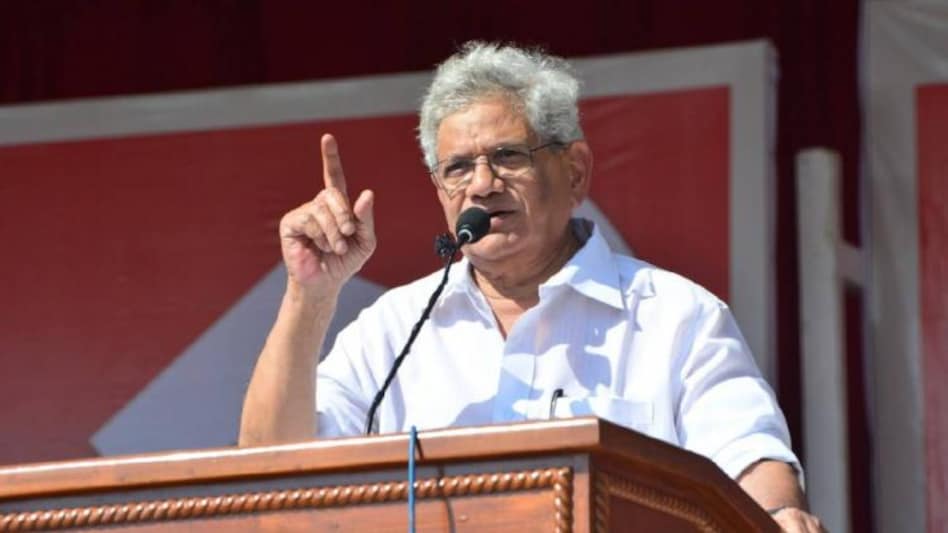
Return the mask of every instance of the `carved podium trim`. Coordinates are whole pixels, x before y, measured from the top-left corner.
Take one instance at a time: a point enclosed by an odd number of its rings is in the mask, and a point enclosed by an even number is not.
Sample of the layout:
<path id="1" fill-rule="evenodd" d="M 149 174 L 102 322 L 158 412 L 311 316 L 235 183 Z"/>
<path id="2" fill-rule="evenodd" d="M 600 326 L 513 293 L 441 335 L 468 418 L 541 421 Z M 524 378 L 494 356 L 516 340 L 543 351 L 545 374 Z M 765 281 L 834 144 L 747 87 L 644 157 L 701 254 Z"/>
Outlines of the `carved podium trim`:
<path id="1" fill-rule="evenodd" d="M 594 498 L 594 520 L 596 532 L 609 532 L 611 500 L 612 495 L 645 506 L 685 520 L 695 526 L 697 530 L 706 533 L 724 533 L 715 524 L 707 512 L 700 507 L 687 501 L 634 483 L 623 478 L 600 472 L 596 474 L 596 494 Z"/>
<path id="2" fill-rule="evenodd" d="M 404 481 L 245 493 L 217 496 L 177 498 L 162 500 L 38 511 L 28 511 L 0 515 L 0 532 L 49 530 L 202 518 L 249 513 L 298 509 L 315 509 L 354 505 L 405 501 L 408 497 L 408 483 Z M 510 492 L 552 488 L 555 513 L 555 532 L 568 533 L 572 531 L 573 473 L 571 468 L 561 467 L 514 472 L 486 474 L 476 474 L 431 478 L 415 482 L 416 497 L 424 499 Z"/>

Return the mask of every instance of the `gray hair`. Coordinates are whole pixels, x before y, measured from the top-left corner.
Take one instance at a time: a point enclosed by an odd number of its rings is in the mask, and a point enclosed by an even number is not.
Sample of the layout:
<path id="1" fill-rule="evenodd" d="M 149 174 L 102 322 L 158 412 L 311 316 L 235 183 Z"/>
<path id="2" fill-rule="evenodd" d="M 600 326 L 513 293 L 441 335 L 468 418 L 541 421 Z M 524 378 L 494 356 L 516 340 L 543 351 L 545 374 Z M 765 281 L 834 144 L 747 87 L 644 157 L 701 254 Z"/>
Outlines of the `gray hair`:
<path id="1" fill-rule="evenodd" d="M 528 50 L 510 45 L 470 41 L 457 52 L 439 65 L 421 106 L 418 136 L 426 165 L 432 170 L 437 163 L 437 132 L 442 120 L 480 100 L 494 96 L 508 97 L 516 107 L 522 110 L 530 126 L 539 136 L 542 142 L 569 142 L 583 138 L 577 105 L 579 82 L 565 60 L 547 54 L 540 49 Z"/>

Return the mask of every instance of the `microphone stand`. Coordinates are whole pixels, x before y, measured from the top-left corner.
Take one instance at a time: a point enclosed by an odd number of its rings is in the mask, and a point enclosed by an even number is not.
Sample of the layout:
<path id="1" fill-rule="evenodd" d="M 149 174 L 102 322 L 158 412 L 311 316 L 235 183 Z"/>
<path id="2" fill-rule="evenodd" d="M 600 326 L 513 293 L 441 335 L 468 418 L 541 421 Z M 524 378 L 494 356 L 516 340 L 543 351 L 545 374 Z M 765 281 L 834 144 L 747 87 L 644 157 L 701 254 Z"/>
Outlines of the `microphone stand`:
<path id="1" fill-rule="evenodd" d="M 415 324 L 406 343 L 401 352 L 396 358 L 382 386 L 376 394 L 369 408 L 365 424 L 365 432 L 367 436 L 377 432 L 376 413 L 388 388 L 393 380 L 399 368 L 409 352 L 410 348 L 424 323 L 429 317 L 434 305 L 446 284 L 451 266 L 457 252 L 463 244 L 471 240 L 469 231 L 466 235 L 461 235 L 459 241 L 455 242 L 451 235 L 446 233 L 435 238 L 435 251 L 441 258 L 444 264 L 444 272 L 440 283 L 431 296 L 420 318 Z"/>

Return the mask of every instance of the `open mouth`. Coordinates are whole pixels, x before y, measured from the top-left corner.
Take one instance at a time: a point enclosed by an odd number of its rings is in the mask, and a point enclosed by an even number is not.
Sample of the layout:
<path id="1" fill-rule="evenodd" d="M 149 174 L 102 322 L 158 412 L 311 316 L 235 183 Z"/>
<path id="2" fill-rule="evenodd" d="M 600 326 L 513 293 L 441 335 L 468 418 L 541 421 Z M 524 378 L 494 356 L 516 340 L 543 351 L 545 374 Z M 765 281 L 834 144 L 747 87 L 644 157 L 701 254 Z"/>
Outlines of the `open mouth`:
<path id="1" fill-rule="evenodd" d="M 514 213 L 514 211 L 508 210 L 494 210 L 496 211 L 491 211 L 490 210 L 489 215 L 492 219 L 495 218 L 501 218 Z"/>
<path id="2" fill-rule="evenodd" d="M 516 212 L 512 210 L 495 210 L 489 211 L 490 223 L 491 232 L 497 231 L 501 231 L 506 227 L 507 227 L 511 218 Z"/>

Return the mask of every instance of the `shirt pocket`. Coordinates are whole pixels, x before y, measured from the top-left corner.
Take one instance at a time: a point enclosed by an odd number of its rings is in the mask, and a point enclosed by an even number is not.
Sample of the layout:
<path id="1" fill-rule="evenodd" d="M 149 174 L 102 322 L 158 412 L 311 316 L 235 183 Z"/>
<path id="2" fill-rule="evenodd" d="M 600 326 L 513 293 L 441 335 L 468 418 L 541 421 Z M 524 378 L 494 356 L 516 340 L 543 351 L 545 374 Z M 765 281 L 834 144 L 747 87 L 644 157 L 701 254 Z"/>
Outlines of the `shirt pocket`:
<path id="1" fill-rule="evenodd" d="M 600 395 L 573 399 L 566 397 L 560 398 L 555 405 L 554 416 L 558 418 L 585 416 L 594 416 L 643 433 L 648 433 L 653 423 L 654 411 L 652 402 L 640 400 L 631 400 L 614 396 L 606 396 Z"/>

